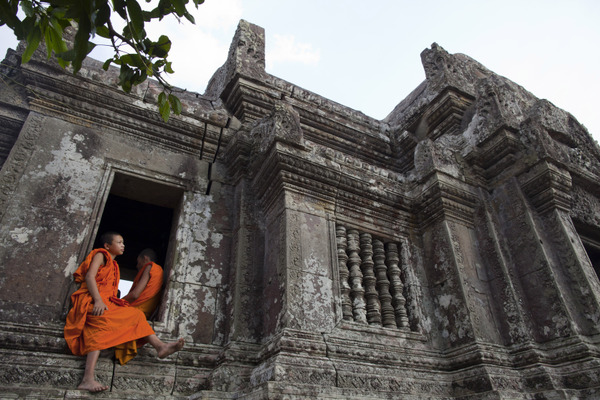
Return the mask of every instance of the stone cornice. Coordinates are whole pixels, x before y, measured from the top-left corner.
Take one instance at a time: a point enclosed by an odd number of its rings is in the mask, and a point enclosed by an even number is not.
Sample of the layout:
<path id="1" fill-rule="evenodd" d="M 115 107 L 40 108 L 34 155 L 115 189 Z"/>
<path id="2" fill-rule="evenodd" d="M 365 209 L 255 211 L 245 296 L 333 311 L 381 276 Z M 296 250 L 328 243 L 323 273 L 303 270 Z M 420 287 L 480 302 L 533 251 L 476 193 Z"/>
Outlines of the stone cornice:
<path id="1" fill-rule="evenodd" d="M 447 134 L 455 134 L 460 133 L 461 122 L 466 111 L 471 105 L 474 100 L 472 96 L 462 93 L 458 90 L 453 88 L 448 88 L 441 92 L 429 105 L 424 112 L 422 117 L 426 119 L 428 131 L 427 135 L 431 140 L 435 140 L 439 136 Z"/>
<path id="2" fill-rule="evenodd" d="M 430 225 L 441 220 L 446 219 L 457 222 L 472 228 L 474 221 L 475 209 L 479 199 L 476 191 L 468 185 L 440 172 L 434 172 L 427 179 L 420 188 L 419 193 L 420 193 L 414 201 L 414 211 L 419 223 L 420 229 L 425 229 Z"/>
<path id="3" fill-rule="evenodd" d="M 340 169 L 337 164 L 325 162 L 321 159 L 306 157 L 303 151 L 275 140 L 265 156 L 254 159 L 250 168 L 257 195 L 261 202 L 263 208 L 267 210 L 275 205 L 283 192 L 297 193 L 317 199 L 325 211 L 333 213 L 340 212 L 345 215 L 353 214 L 366 221 L 385 221 L 382 226 L 402 226 L 406 229 L 410 220 L 408 213 L 410 202 L 401 192 L 402 186 L 399 182 L 377 175 L 370 171 L 353 170 L 346 168 Z"/>
<path id="4" fill-rule="evenodd" d="M 210 103 L 204 101 L 206 109 L 199 108 L 201 101 L 189 107 L 195 114 L 183 112 L 181 116 L 170 118 L 169 123 L 164 122 L 155 108 L 151 94 L 149 104 L 134 95 L 128 95 L 106 85 L 77 76 L 71 76 L 63 72 L 57 72 L 44 64 L 33 62 L 22 68 L 29 94 L 29 101 L 31 109 L 47 115 L 53 115 L 71 122 L 85 126 L 97 126 L 106 127 L 129 133 L 137 137 L 141 137 L 157 145 L 189 154 L 198 154 L 202 147 L 207 156 L 214 154 L 222 127 L 228 122 L 225 112 L 212 109 Z M 231 133 L 226 129 L 222 141 L 227 141 Z"/>
<path id="5" fill-rule="evenodd" d="M 471 165 L 482 186 L 492 185 L 503 176 L 508 174 L 508 171 L 512 170 L 516 167 L 522 167 L 522 164 L 516 163 L 519 158 L 519 153 L 523 151 L 523 146 L 518 137 L 518 133 L 511 129 L 501 128 L 493 134 L 489 136 L 475 147 L 465 156 L 465 160 Z"/>
<path id="6" fill-rule="evenodd" d="M 223 153 L 223 162 L 227 167 L 229 177 L 232 184 L 236 184 L 241 179 L 247 175 L 249 165 L 251 161 L 252 147 L 253 144 L 249 137 L 247 132 L 243 131 L 237 131 L 232 137 Z"/>
<path id="7" fill-rule="evenodd" d="M 53 353 L 67 353 L 68 351 L 64 337 L 64 324 L 47 324 L 44 326 L 34 326 L 27 324 L 15 324 L 4 322 L 0 326 L 0 342 L 13 350 L 32 351 L 45 351 Z"/>
<path id="8" fill-rule="evenodd" d="M 381 167 L 396 169 L 396 160 L 392 157 L 386 125 L 361 113 L 347 108 L 273 77 L 263 82 L 259 82 L 253 79 L 237 75 L 223 92 L 222 99 L 234 116 L 249 126 L 253 122 L 261 119 L 270 113 L 275 104 L 283 99 L 298 112 L 302 129 L 306 138 L 316 143 L 354 156 Z"/>
<path id="9" fill-rule="evenodd" d="M 557 209 L 567 212 L 571 209 L 571 193 L 572 182 L 570 174 L 551 163 L 544 161 L 538 164 L 530 171 L 520 176 L 519 179 L 524 192 L 528 197 L 539 212 L 544 213 Z"/>

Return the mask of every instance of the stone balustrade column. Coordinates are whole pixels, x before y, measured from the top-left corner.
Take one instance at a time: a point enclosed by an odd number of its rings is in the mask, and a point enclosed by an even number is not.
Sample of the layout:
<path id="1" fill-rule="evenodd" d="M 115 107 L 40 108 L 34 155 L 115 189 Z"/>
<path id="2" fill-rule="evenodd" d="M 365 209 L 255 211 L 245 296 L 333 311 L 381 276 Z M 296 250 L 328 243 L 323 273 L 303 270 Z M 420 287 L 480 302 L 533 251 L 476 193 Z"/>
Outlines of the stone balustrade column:
<path id="1" fill-rule="evenodd" d="M 360 233 L 360 254 L 362 262 L 360 267 L 363 275 L 363 280 L 365 288 L 365 292 L 367 316 L 367 320 L 369 324 L 376 324 L 381 325 L 381 316 L 379 298 L 376 288 L 376 280 L 374 272 L 374 268 L 372 244 L 372 236 L 368 233 Z"/>
<path id="2" fill-rule="evenodd" d="M 392 302 L 395 314 L 396 327 L 401 328 L 405 328 L 409 326 L 409 323 L 407 313 L 405 306 L 406 301 L 403 294 L 404 286 L 400 276 L 401 272 L 398 266 L 399 262 L 399 255 L 397 243 L 386 243 L 386 259 L 388 263 L 388 268 L 391 284 Z"/>
<path id="3" fill-rule="evenodd" d="M 367 323 L 366 314 L 365 299 L 364 297 L 365 291 L 362 285 L 363 279 L 363 275 L 360 268 L 361 262 L 359 255 L 359 232 L 353 229 L 347 230 L 347 241 L 349 254 L 348 261 L 350 273 L 351 290 L 350 295 L 352 303 L 352 308 L 354 319 L 357 322 Z"/>
<path id="4" fill-rule="evenodd" d="M 387 276 L 387 267 L 385 263 L 385 254 L 384 245 L 381 240 L 376 239 L 372 241 L 373 247 L 373 257 L 375 265 L 376 281 L 376 287 L 379 294 L 379 298 L 381 305 L 382 322 L 384 327 L 396 327 L 395 316 L 394 309 L 392 305 L 392 297 L 390 293 L 390 282 Z"/>
<path id="5" fill-rule="evenodd" d="M 336 228 L 336 234 L 337 252 L 339 268 L 340 287 L 341 292 L 342 314 L 344 320 L 353 320 L 352 305 L 350 297 L 351 288 L 349 284 L 349 269 L 347 264 L 348 256 L 346 252 L 347 246 L 346 230 L 344 226 L 338 225 Z"/>

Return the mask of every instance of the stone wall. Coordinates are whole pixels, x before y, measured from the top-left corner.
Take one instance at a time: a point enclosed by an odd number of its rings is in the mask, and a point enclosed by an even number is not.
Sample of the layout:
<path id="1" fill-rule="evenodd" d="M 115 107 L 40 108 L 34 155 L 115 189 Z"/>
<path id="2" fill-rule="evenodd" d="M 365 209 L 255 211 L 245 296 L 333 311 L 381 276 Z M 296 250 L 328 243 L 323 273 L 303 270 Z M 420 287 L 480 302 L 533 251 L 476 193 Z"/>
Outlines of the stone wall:
<path id="1" fill-rule="evenodd" d="M 159 88 L 151 81 L 127 96 L 116 88 L 116 71 L 102 72 L 100 63 L 90 60 L 75 77 L 40 56 L 20 66 L 15 52 L 9 56 L 14 85 L 3 85 L 0 107 L 7 134 L 5 161 L 0 172 L 0 269 L 0 351 L 5 362 L 0 369 L 0 383 L 6 393 L 18 398 L 40 393 L 47 398 L 73 398 L 84 360 L 70 355 L 61 336 L 73 284 L 71 274 L 91 248 L 114 195 L 171 209 L 173 217 L 165 248 L 166 289 L 153 327 L 164 338 L 186 337 L 185 351 L 159 362 L 148 348 L 126 366 L 113 365 L 109 349 L 101 357 L 97 378 L 112 384 L 105 397 L 159 395 L 168 398 L 302 399 L 307 398 L 373 399 L 596 398 L 599 394 L 600 148 L 575 118 L 462 54 L 450 54 L 435 43 L 421 54 L 427 78 L 381 122 L 265 73 L 263 29 L 241 20 L 226 63 L 215 74 L 204 95 L 186 92 L 181 97 L 185 112 L 164 124 L 153 107 Z"/>

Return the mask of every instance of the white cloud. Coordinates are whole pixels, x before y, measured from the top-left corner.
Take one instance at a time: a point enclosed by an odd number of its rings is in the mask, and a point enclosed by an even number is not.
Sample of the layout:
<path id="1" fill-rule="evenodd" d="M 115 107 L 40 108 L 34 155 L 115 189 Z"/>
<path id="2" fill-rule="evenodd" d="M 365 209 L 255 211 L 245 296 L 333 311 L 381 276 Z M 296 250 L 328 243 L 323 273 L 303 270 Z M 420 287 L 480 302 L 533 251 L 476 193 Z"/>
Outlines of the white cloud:
<path id="1" fill-rule="evenodd" d="M 168 81 L 176 86 L 196 92 L 202 93 L 211 77 L 214 73 L 226 60 L 230 43 L 222 41 L 209 33 L 206 33 L 200 30 L 193 32 L 189 32 L 184 36 L 178 36 L 174 42 L 169 57 L 172 62 L 175 73 L 168 77 Z"/>
<path id="2" fill-rule="evenodd" d="M 155 40 L 161 35 L 166 35 L 172 40 L 172 46 L 168 58 L 171 62 L 175 73 L 163 77 L 172 85 L 195 92 L 202 93 L 212 75 L 226 60 L 231 40 L 242 14 L 241 0 L 207 0 L 196 9 L 193 5 L 188 5 L 188 9 L 195 19 L 195 24 L 191 24 L 187 19 L 182 18 L 180 23 L 174 16 L 169 16 L 160 21 L 155 21 L 145 26 L 148 37 Z M 98 59 L 103 60 L 112 55 L 111 48 L 103 46 L 95 49 L 91 56 Z M 144 8 L 153 8 L 151 3 Z"/>
<path id="3" fill-rule="evenodd" d="M 320 52 L 317 48 L 315 51 L 310 43 L 298 43 L 293 35 L 282 35 L 276 34 L 273 36 L 274 40 L 274 45 L 272 50 L 267 50 L 266 59 L 267 64 L 270 66 L 281 63 L 299 63 L 307 65 L 317 65 L 320 59 Z"/>
<path id="4" fill-rule="evenodd" d="M 242 9 L 241 0 L 207 0 L 196 9 L 192 6 L 188 6 L 195 11 L 191 13 L 195 17 L 196 26 L 209 30 L 215 29 L 228 30 L 232 25 L 236 27 L 242 16 Z"/>
<path id="5" fill-rule="evenodd" d="M 173 17 L 169 17 L 164 24 L 150 24 L 146 30 L 151 37 L 157 37 L 161 34 L 165 34 L 171 38 L 173 44 L 168 58 L 172 62 L 175 73 L 166 77 L 171 84 L 192 91 L 202 93 L 212 75 L 226 60 L 231 40 L 242 14 L 241 0 L 207 0 L 196 9 L 192 6 L 188 6 L 188 10 L 194 16 L 195 25 L 184 19 L 180 24 Z"/>

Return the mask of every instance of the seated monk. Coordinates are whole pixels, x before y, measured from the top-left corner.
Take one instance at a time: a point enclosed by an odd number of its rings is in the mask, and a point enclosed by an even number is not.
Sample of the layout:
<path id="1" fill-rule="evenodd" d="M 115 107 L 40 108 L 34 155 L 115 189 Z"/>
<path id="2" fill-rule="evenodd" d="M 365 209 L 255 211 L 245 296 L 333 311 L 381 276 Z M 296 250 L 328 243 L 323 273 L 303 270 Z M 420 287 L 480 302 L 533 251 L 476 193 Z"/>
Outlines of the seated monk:
<path id="1" fill-rule="evenodd" d="M 138 272 L 134 280 L 129 293 L 122 299 L 128 302 L 130 306 L 140 309 L 145 314 L 146 318 L 150 317 L 159 303 L 160 299 L 160 294 L 163 282 L 163 269 L 155 262 L 157 258 L 155 252 L 151 249 L 143 249 L 137 257 L 137 266 Z M 115 356 L 122 366 L 137 355 L 137 348 L 143 345 L 144 341 L 132 341 L 115 346 Z"/>
<path id="2" fill-rule="evenodd" d="M 95 380 L 95 369 L 101 350 L 134 340 L 143 339 L 148 342 L 156 349 L 159 358 L 164 358 L 182 349 L 184 345 L 183 339 L 168 343 L 162 342 L 156 335 L 147 321 L 143 312 L 136 308 L 128 306 L 127 302 L 116 297 L 120 275 L 119 267 L 114 258 L 124 253 L 124 242 L 122 236 L 112 231 L 101 236 L 103 247 L 93 250 L 81 264 L 74 274 L 75 281 L 82 285 L 71 297 L 72 308 L 68 313 L 63 335 L 69 348 L 75 355 L 86 355 L 85 371 L 78 389 L 96 392 L 107 390 L 108 386 L 102 384 Z"/>

